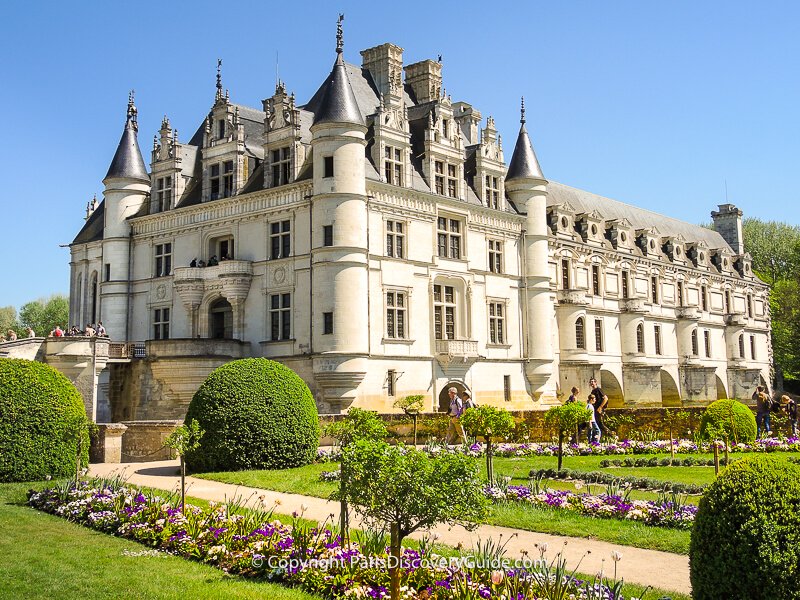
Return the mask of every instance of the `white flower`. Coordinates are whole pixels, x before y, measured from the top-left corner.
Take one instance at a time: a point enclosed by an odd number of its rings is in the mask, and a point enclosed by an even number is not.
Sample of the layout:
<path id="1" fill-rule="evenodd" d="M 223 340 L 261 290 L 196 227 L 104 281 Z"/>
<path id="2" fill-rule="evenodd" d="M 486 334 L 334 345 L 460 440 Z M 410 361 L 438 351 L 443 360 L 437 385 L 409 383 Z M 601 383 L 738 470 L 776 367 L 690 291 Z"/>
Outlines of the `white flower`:
<path id="1" fill-rule="evenodd" d="M 611 552 L 611 557 L 614 562 L 619 562 L 622 558 L 622 554 L 618 551 L 615 550 Z"/>

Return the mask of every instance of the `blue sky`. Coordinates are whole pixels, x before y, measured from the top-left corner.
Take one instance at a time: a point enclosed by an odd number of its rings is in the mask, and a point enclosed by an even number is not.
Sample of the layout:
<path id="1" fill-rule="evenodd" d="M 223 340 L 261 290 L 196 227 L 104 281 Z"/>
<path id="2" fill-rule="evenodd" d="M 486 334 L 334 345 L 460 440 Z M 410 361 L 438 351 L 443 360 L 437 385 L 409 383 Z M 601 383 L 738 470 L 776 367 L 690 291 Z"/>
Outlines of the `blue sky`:
<path id="1" fill-rule="evenodd" d="M 82 226 L 86 201 L 102 193 L 102 182 L 123 128 L 128 89 L 136 89 L 141 145 L 147 163 L 153 136 L 166 113 L 184 141 L 193 133 L 213 102 L 216 58 L 223 58 L 223 79 L 233 101 L 256 107 L 274 91 L 277 53 L 280 76 L 301 104 L 310 98 L 333 64 L 336 11 L 345 12 L 345 58 L 360 64 L 360 50 L 388 41 L 403 46 L 405 63 L 443 55 L 445 87 L 454 100 L 470 101 L 485 116 L 494 115 L 509 160 L 518 126 L 519 95 L 526 96 L 528 127 L 546 177 L 696 223 L 708 221 L 710 211 L 727 197 L 749 216 L 800 223 L 797 176 L 800 157 L 800 73 L 798 68 L 800 4 L 789 2 L 502 2 L 487 2 L 434 2 L 338 2 L 273 3 L 261 2 L 16 3 L 4 6 L 0 107 L 3 118 L 0 162 L 5 170 L 2 206 L 0 306 L 15 305 L 53 293 L 68 292 L 69 254 L 65 248 Z"/>

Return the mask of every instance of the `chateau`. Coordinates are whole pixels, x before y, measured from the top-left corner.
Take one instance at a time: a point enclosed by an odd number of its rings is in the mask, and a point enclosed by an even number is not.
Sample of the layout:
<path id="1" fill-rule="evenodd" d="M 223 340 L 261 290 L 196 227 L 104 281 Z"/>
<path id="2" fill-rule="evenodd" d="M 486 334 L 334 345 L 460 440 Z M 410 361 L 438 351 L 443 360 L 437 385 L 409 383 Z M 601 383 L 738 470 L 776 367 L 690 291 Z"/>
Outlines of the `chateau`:
<path id="1" fill-rule="evenodd" d="M 71 245 L 70 320 L 77 325 L 102 321 L 112 339 L 110 361 L 101 374 L 95 417 L 100 421 L 181 418 L 194 391 L 213 367 L 238 357 L 267 357 L 287 364 L 307 381 L 322 413 L 338 413 L 353 405 L 390 413 L 397 397 L 423 393 L 429 411 L 440 410 L 450 385 L 469 389 L 478 403 L 521 409 L 547 408 L 595 375 L 615 406 L 694 406 L 722 397 L 749 399 L 756 385 L 769 380 L 771 357 L 767 287 L 754 276 L 742 239 L 742 212 L 728 203 L 713 211 L 713 231 L 547 180 L 541 169 L 527 131 L 524 104 L 519 132 L 508 166 L 494 120 L 466 102 L 453 100 L 444 92 L 441 62 L 430 60 L 404 65 L 401 48 L 389 43 L 361 51 L 361 66 L 345 62 L 340 28 L 332 71 L 310 100 L 300 104 L 281 81 L 259 109 L 235 104 L 223 88 L 219 68 L 214 103 L 192 138 L 181 140 L 166 116 L 153 142 L 148 171 L 137 138 L 137 111 L 131 96 L 122 138 L 104 181 L 104 201 L 90 203 L 85 224 Z"/>

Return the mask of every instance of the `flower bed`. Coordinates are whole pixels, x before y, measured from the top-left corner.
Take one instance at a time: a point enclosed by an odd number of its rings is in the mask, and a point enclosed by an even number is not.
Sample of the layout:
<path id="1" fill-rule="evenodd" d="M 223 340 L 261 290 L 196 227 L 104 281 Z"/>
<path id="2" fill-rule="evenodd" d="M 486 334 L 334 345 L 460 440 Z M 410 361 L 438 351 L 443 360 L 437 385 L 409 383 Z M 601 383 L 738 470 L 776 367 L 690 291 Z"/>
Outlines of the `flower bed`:
<path id="1" fill-rule="evenodd" d="M 647 477 L 619 476 L 611 473 L 594 471 L 589 472 L 569 469 L 535 469 L 530 471 L 530 477 L 535 479 L 539 478 L 581 481 L 592 484 L 611 484 L 644 490 L 667 490 L 683 494 L 701 494 L 708 486 L 704 484 L 686 484 L 675 482 L 667 482 Z"/>
<path id="2" fill-rule="evenodd" d="M 567 490 L 539 490 L 526 486 L 495 486 L 486 488 L 486 495 L 496 502 L 524 503 L 544 508 L 571 510 L 587 516 L 639 521 L 650 525 L 683 529 L 691 529 L 697 510 L 696 506 L 679 502 L 675 495 L 671 501 L 656 501 L 628 500 L 623 496 L 606 494 L 596 495 L 585 493 L 577 494 Z"/>
<path id="3" fill-rule="evenodd" d="M 356 543 L 344 546 L 333 528 L 305 526 L 296 513 L 292 526 L 272 519 L 272 510 L 237 511 L 242 507 L 212 504 L 207 510 L 187 504 L 184 513 L 170 499 L 129 487 L 118 480 L 96 480 L 82 483 L 77 488 L 70 484 L 29 493 L 29 504 L 33 507 L 100 531 L 137 541 L 152 548 L 214 565 L 232 574 L 281 583 L 327 598 L 388 598 L 389 576 L 386 568 L 387 554 L 366 555 Z M 597 578 L 591 582 L 578 580 L 568 571 L 560 554 L 550 562 L 544 560 L 544 550 L 539 560 L 507 561 L 500 552 L 493 555 L 473 555 L 468 559 L 448 559 L 429 552 L 430 543 L 422 543 L 419 552 L 405 548 L 400 563 L 403 599 L 438 600 L 457 598 L 517 598 L 547 600 L 555 582 L 567 592 L 559 597 L 623 600 L 620 582 Z"/>

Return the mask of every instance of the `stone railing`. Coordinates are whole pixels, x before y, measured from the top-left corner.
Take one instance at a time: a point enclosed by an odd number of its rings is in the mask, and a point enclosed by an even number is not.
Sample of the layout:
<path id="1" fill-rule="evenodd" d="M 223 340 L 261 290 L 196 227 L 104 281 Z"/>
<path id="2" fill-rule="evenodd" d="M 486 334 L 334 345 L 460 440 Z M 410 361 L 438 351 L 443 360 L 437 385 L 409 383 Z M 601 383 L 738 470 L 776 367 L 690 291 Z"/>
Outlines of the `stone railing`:
<path id="1" fill-rule="evenodd" d="M 478 356 L 478 342 L 474 340 L 465 340 L 456 339 L 452 340 L 436 340 L 436 354 L 443 355 L 447 355 L 453 357 L 463 357 L 465 358 Z"/>
<path id="2" fill-rule="evenodd" d="M 216 279 L 229 276 L 252 276 L 253 272 L 252 267 L 252 261 L 240 260 L 225 260 L 214 266 L 198 267 L 176 267 L 173 271 L 175 283 Z"/>

